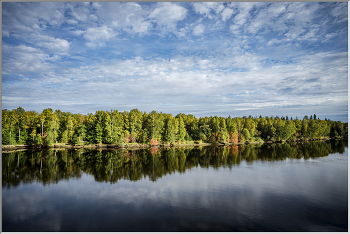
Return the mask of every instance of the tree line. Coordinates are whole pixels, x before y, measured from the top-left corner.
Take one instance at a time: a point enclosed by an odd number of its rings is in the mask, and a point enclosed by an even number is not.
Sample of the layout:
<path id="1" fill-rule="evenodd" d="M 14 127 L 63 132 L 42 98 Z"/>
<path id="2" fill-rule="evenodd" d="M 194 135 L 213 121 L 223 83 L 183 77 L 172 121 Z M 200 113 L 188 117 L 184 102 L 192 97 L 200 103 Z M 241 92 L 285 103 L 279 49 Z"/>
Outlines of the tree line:
<path id="1" fill-rule="evenodd" d="M 28 145 L 39 144 L 50 145 L 62 143 L 67 144 L 114 144 L 141 143 L 155 145 L 162 143 L 177 143 L 193 141 L 213 143 L 217 142 L 276 141 L 295 139 L 313 139 L 333 137 L 342 137 L 348 134 L 348 123 L 344 123 L 327 119 L 321 120 L 314 115 L 306 116 L 302 119 L 285 117 L 250 117 L 222 117 L 214 116 L 197 118 L 191 114 L 186 115 L 182 113 L 175 116 L 161 112 L 153 111 L 148 113 L 142 112 L 137 109 L 121 112 L 117 110 L 105 111 L 100 110 L 86 115 L 60 111 L 49 108 L 43 110 L 40 114 L 35 111 L 26 111 L 21 107 L 12 110 L 2 109 L 2 145 L 13 145 L 24 144 Z"/>

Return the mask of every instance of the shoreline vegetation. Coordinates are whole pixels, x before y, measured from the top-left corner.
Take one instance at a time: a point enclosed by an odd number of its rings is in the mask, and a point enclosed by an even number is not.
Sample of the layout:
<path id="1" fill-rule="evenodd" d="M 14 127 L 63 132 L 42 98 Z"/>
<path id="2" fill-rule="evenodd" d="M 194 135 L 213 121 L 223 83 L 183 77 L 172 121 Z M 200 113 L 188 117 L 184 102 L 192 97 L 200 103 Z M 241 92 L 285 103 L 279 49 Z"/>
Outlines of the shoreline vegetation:
<path id="1" fill-rule="evenodd" d="M 326 119 L 322 120 L 313 115 L 309 116 L 305 115 L 302 119 L 285 116 L 235 117 L 228 116 L 227 118 L 215 116 L 197 118 L 191 114 L 186 115 L 182 113 L 175 116 L 161 112 L 153 111 L 148 113 L 142 112 L 137 109 L 121 112 L 117 110 L 105 111 L 97 110 L 95 114 L 90 113 L 86 115 L 60 111 L 49 108 L 45 109 L 40 114 L 35 111 L 26 111 L 21 107 L 12 110 L 2 109 L 2 150 L 8 150 L 32 148 L 40 149 L 45 148 L 103 148 L 107 149 L 126 148 L 131 149 L 157 147 L 173 147 L 192 146 L 225 145 L 255 144 L 310 141 L 343 138 L 347 138 L 348 132 L 348 123 Z"/>
<path id="2" fill-rule="evenodd" d="M 338 139 L 343 139 L 348 136 L 343 137 L 324 138 L 314 139 L 297 139 L 281 141 L 272 141 L 254 142 L 250 141 L 242 142 L 219 142 L 215 143 L 185 142 L 176 144 L 164 144 L 154 145 L 139 143 L 128 143 L 124 145 L 110 144 L 89 144 L 83 145 L 61 144 L 55 144 L 50 146 L 44 145 L 3 145 L 1 150 L 8 151 L 27 149 L 42 149 L 46 148 L 63 149 L 119 149 L 141 149 L 159 147 L 159 148 L 180 147 L 187 147 L 218 146 L 233 146 L 237 145 L 260 144 L 269 144 L 291 142 L 299 142 L 318 141 Z"/>

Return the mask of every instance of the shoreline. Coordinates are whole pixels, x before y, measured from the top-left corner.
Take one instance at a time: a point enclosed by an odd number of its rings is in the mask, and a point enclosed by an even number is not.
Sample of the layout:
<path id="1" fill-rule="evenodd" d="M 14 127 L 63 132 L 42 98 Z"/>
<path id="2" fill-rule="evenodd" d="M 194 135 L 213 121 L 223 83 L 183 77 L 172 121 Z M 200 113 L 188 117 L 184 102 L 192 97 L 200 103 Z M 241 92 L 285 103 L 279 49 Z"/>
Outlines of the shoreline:
<path id="1" fill-rule="evenodd" d="M 210 146 L 231 146 L 238 145 L 261 144 L 269 144 L 291 142 L 301 142 L 318 141 L 336 139 L 343 139 L 347 137 L 345 136 L 343 137 L 324 138 L 310 139 L 299 139 L 280 141 L 274 141 L 252 142 L 247 141 L 245 142 L 232 142 L 226 143 L 222 142 L 214 143 L 198 143 L 168 144 L 161 144 L 153 146 L 149 144 L 137 143 L 126 144 L 122 145 L 112 144 L 97 144 L 81 145 L 59 144 L 54 145 L 50 146 L 40 145 L 6 145 L 2 146 L 2 151 L 24 150 L 29 149 L 42 149 L 46 148 L 63 149 L 83 149 L 81 148 L 88 149 L 134 149 L 157 148 L 163 148 L 180 147 L 197 146 L 195 147 Z"/>

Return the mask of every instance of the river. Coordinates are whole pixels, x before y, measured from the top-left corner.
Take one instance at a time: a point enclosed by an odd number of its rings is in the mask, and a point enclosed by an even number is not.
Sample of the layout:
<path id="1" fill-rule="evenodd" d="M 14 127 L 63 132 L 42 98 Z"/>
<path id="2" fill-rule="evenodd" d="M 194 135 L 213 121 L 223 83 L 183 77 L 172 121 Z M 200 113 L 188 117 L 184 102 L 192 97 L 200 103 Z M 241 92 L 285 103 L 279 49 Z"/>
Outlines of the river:
<path id="1" fill-rule="evenodd" d="M 41 151 L 25 150 L 2 154 L 2 231 L 182 231 L 348 231 L 348 142 L 341 140 L 261 145 L 249 145 L 218 147 L 212 147 L 124 150 L 61 150 L 49 149 Z"/>

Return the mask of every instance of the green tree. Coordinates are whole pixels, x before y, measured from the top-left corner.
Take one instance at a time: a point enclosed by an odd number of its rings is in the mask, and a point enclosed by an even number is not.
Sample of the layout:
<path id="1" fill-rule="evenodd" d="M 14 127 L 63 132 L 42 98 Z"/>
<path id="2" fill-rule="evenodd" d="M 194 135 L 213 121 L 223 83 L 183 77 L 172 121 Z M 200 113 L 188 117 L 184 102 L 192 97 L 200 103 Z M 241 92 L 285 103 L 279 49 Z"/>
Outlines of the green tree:
<path id="1" fill-rule="evenodd" d="M 60 126 L 59 121 L 59 116 L 58 111 L 60 110 L 55 110 L 54 114 L 53 112 L 52 123 L 52 127 L 53 131 L 52 136 L 56 144 L 57 144 L 57 139 L 59 135 L 58 132 Z"/>
<path id="2" fill-rule="evenodd" d="M 210 119 L 209 126 L 211 130 L 211 135 L 209 141 L 214 142 L 218 142 L 219 140 L 219 134 L 221 133 L 220 126 L 220 121 L 218 117 L 216 116 L 215 116 Z"/>
<path id="3" fill-rule="evenodd" d="M 113 129 L 111 116 L 109 112 L 105 112 L 104 111 L 102 120 L 103 128 L 103 142 L 110 144 L 114 143 L 116 140 L 116 139 L 112 134 Z"/>
<path id="4" fill-rule="evenodd" d="M 112 133 L 111 133 L 113 138 L 120 142 L 117 142 L 120 144 L 123 137 L 123 127 L 124 125 L 122 113 L 121 113 L 116 110 L 115 111 L 111 111 L 112 129 Z"/>
<path id="5" fill-rule="evenodd" d="M 162 138 L 163 129 L 164 125 L 164 121 L 163 120 L 164 118 L 162 114 L 155 112 L 157 111 L 153 111 L 148 114 L 148 117 L 146 121 L 146 128 L 150 135 L 150 140 L 153 139 L 160 141 Z"/>
<path id="6" fill-rule="evenodd" d="M 74 118 L 74 114 L 73 116 L 70 112 L 67 117 L 67 127 L 68 137 L 69 141 L 71 141 L 74 135 L 75 131 L 74 124 L 75 126 L 74 121 L 75 123 Z"/>
<path id="7" fill-rule="evenodd" d="M 94 127 L 95 125 L 95 128 L 94 141 L 99 144 L 102 144 L 103 136 L 103 121 L 102 123 L 104 112 L 102 111 L 96 111 L 95 116 L 96 117 Z"/>
<path id="8" fill-rule="evenodd" d="M 165 118 L 165 123 L 164 128 L 165 126 L 164 135 L 164 141 L 170 143 L 174 143 L 176 138 L 176 134 L 177 134 L 176 130 L 178 127 L 176 125 L 176 121 L 174 117 L 170 114 Z"/>
<path id="9" fill-rule="evenodd" d="M 200 136 L 200 140 L 206 141 L 209 136 L 210 136 L 211 132 L 211 130 L 209 126 L 209 120 L 208 122 L 206 121 L 201 121 L 201 120 L 200 118 L 199 124 Z"/>
<path id="10" fill-rule="evenodd" d="M 133 109 L 129 112 L 128 117 L 129 123 L 129 127 L 128 131 L 130 132 L 131 136 L 132 142 L 136 142 L 137 139 L 141 132 L 143 120 L 143 114 L 137 109 Z"/>
<path id="11" fill-rule="evenodd" d="M 186 130 L 182 116 L 179 116 L 178 119 L 179 124 L 179 128 L 177 138 L 178 141 L 183 142 L 185 138 L 186 134 Z"/>
<path id="12" fill-rule="evenodd" d="M 304 118 L 301 122 L 301 132 L 303 137 L 308 137 L 308 119 L 306 118 L 307 116 L 304 117 Z"/>
<path id="13" fill-rule="evenodd" d="M 25 111 L 22 107 L 18 107 L 16 110 L 16 112 L 18 116 L 18 142 L 19 144 L 23 144 L 25 142 L 25 138 L 24 140 L 22 139 L 21 141 L 21 131 L 23 128 L 25 123 L 24 122 L 22 117 L 25 112 Z"/>
<path id="14" fill-rule="evenodd" d="M 200 138 L 200 131 L 198 125 L 198 119 L 196 118 L 194 118 L 192 122 L 190 124 L 190 131 L 188 131 L 192 134 L 190 135 L 193 140 L 199 140 Z"/>
<path id="15" fill-rule="evenodd" d="M 95 126 L 96 116 L 94 114 L 90 113 L 88 113 L 86 117 L 85 123 L 86 129 L 86 134 L 85 138 L 88 142 L 93 143 L 95 142 Z"/>
<path id="16" fill-rule="evenodd" d="M 221 131 L 220 135 L 221 139 L 220 137 L 220 141 L 225 142 L 226 142 L 230 139 L 229 138 L 226 126 L 226 122 L 225 118 L 220 117 L 219 119 L 220 123 L 220 133 Z"/>
<path id="17" fill-rule="evenodd" d="M 61 142 L 64 143 L 68 143 L 69 139 L 68 136 L 68 132 L 69 131 L 65 130 L 62 135 L 61 138 Z"/>
<path id="18" fill-rule="evenodd" d="M 248 129 L 244 128 L 242 132 L 242 140 L 246 140 L 246 141 L 250 140 L 251 137 Z"/>
<path id="19" fill-rule="evenodd" d="M 75 144 L 79 143 L 83 141 L 84 141 L 86 134 L 86 128 L 84 124 L 82 123 L 80 123 L 78 127 L 75 135 L 74 135 L 76 139 L 75 138 L 76 143 Z"/>

